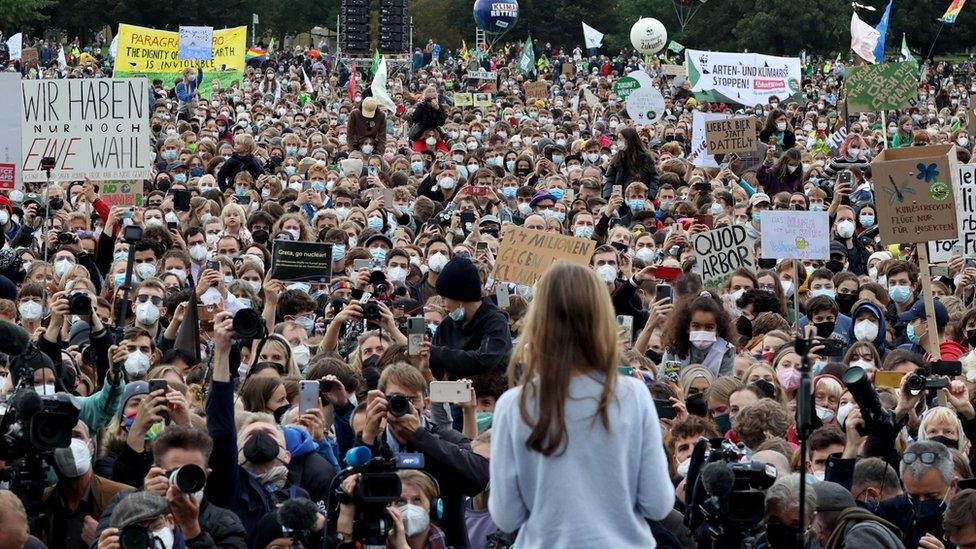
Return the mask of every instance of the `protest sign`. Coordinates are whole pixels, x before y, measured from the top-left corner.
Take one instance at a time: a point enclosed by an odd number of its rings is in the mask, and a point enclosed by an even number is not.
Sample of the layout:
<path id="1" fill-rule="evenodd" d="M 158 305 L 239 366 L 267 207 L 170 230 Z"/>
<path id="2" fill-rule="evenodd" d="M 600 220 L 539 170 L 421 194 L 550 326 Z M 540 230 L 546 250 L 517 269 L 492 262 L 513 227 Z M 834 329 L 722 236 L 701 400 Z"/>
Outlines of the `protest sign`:
<path id="1" fill-rule="evenodd" d="M 209 99 L 213 80 L 219 80 L 221 88 L 229 88 L 233 80 L 242 81 L 243 77 L 247 30 L 244 26 L 213 31 L 212 48 L 212 58 L 204 61 L 181 60 L 178 55 L 179 33 L 172 31 L 165 31 L 120 23 L 118 36 L 119 40 L 114 75 L 119 77 L 145 76 L 150 80 L 160 78 L 168 88 L 181 77 L 182 69 L 190 67 L 195 69 L 199 66 L 204 72 L 204 78 L 199 88 L 200 95 Z"/>
<path id="2" fill-rule="evenodd" d="M 655 123 L 661 119 L 665 112 L 665 108 L 663 95 L 656 88 L 642 87 L 629 95 L 626 103 L 627 113 L 634 122 L 639 125 L 646 125 Z"/>
<path id="3" fill-rule="evenodd" d="M 968 114 L 968 123 L 967 127 L 968 129 L 968 133 L 972 136 L 976 135 L 976 104 L 969 109 Z"/>
<path id="4" fill-rule="evenodd" d="M 495 280 L 526 285 L 533 285 L 555 261 L 562 259 L 586 267 L 598 243 L 590 239 L 567 236 L 517 226 L 510 224 L 505 226 L 502 239 L 499 247 L 493 276 Z"/>
<path id="5" fill-rule="evenodd" d="M 742 267 L 755 269 L 754 238 L 750 238 L 745 227 L 740 225 L 732 225 L 694 235 L 692 241 L 701 275 L 703 280 L 707 286 L 715 287 L 727 281 L 733 271 Z"/>
<path id="6" fill-rule="evenodd" d="M 469 70 L 466 77 L 470 80 L 474 80 L 470 87 L 474 89 L 475 91 L 485 93 L 497 93 L 497 72 L 480 70 Z"/>
<path id="7" fill-rule="evenodd" d="M 871 163 L 875 193 L 875 199 L 881 242 L 887 245 L 894 244 L 925 243 L 934 240 L 958 238 L 959 233 L 957 222 L 953 179 L 959 176 L 954 145 L 937 146 L 884 149 Z"/>
<path id="8" fill-rule="evenodd" d="M 954 186 L 954 191 L 956 203 L 956 213 L 959 239 L 937 240 L 928 242 L 929 261 L 934 262 L 946 262 L 954 251 L 962 254 L 966 257 L 976 257 L 976 165 L 967 164 L 958 166 L 958 180 Z"/>
<path id="9" fill-rule="evenodd" d="M 888 110 L 896 110 L 909 107 L 909 102 L 917 96 L 918 72 L 916 64 L 911 62 L 856 66 L 848 69 L 846 81 L 846 101 L 848 112 L 855 113 Z"/>
<path id="10" fill-rule="evenodd" d="M 0 109 L 0 127 L 5 128 L 0 134 L 0 189 L 22 189 L 22 148 L 21 132 L 22 104 L 20 97 L 22 92 L 21 81 L 21 74 L 5 72 L 0 74 L 0 96 L 9 98 L 5 109 Z"/>
<path id="11" fill-rule="evenodd" d="M 707 137 L 706 126 L 708 122 L 730 118 L 732 116 L 722 113 L 704 112 L 695 110 L 693 114 L 691 154 L 694 166 L 719 168 L 719 165 L 712 155 L 707 151 Z"/>
<path id="12" fill-rule="evenodd" d="M 474 107 L 488 107 L 492 105 L 492 98 L 491 94 L 487 93 L 474 93 L 473 96 L 473 103 L 472 101 Z"/>
<path id="13" fill-rule="evenodd" d="M 102 201 L 109 207 L 115 206 L 126 207 L 139 207 L 143 206 L 144 191 L 143 181 L 139 180 L 131 181 L 106 181 L 101 183 L 98 187 L 98 194 Z"/>
<path id="14" fill-rule="evenodd" d="M 732 153 L 748 153 L 756 151 L 756 135 L 757 121 L 754 116 L 715 120 L 707 122 L 705 127 L 708 153 L 712 155 Z"/>
<path id="15" fill-rule="evenodd" d="M 662 73 L 667 76 L 687 76 L 687 68 L 683 65 L 662 65 Z"/>
<path id="16" fill-rule="evenodd" d="M 526 101 L 534 101 L 540 99 L 545 100 L 548 96 L 548 83 L 544 81 L 525 83 L 525 89 Z"/>
<path id="17" fill-rule="evenodd" d="M 39 60 L 39 55 L 38 48 L 23 48 L 21 56 L 21 64 L 26 67 L 33 63 L 37 63 Z"/>
<path id="18" fill-rule="evenodd" d="M 473 95 L 470 93 L 453 93 L 453 100 L 454 106 L 461 107 L 467 107 L 473 105 Z"/>
<path id="19" fill-rule="evenodd" d="M 51 170 L 50 179 L 58 181 L 89 179 L 95 180 L 148 179 L 150 175 L 151 150 L 149 120 L 151 114 L 149 105 L 150 83 L 144 78 L 122 79 L 98 79 L 22 80 L 23 110 L 21 121 L 23 179 L 28 182 L 47 181 L 47 173 L 41 169 L 42 157 L 55 158 L 55 168 Z"/>
<path id="20" fill-rule="evenodd" d="M 271 271 L 271 277 L 278 280 L 289 281 L 302 281 L 316 283 L 324 283 L 330 280 L 332 272 L 332 245 L 327 243 L 301 242 L 282 240 L 273 240 Z"/>
<path id="21" fill-rule="evenodd" d="M 808 211 L 768 210 L 761 212 L 761 258 L 766 259 L 791 259 L 795 260 L 810 259 L 829 260 L 830 235 L 829 226 L 829 216 L 827 212 Z"/>
<path id="22" fill-rule="evenodd" d="M 562 74 L 568 77 L 572 77 L 575 72 L 575 66 L 571 63 L 564 63 L 562 66 Z"/>
<path id="23" fill-rule="evenodd" d="M 635 91 L 641 87 L 641 83 L 636 79 L 627 75 L 617 80 L 614 84 L 613 92 L 622 101 L 626 101 L 629 96 Z"/>
<path id="24" fill-rule="evenodd" d="M 692 92 L 713 92 L 716 96 L 716 101 L 736 103 L 751 106 L 768 103 L 770 96 L 776 96 L 782 100 L 799 92 L 801 78 L 800 59 L 791 57 L 779 57 L 747 53 L 737 53 L 715 52 L 686 49 L 686 65 Z"/>
<path id="25" fill-rule="evenodd" d="M 213 58 L 213 37 L 214 31 L 213 27 L 205 26 L 180 26 L 178 37 L 178 49 L 177 56 L 179 60 L 209 60 Z"/>
<path id="26" fill-rule="evenodd" d="M 627 74 L 625 78 L 631 78 L 637 81 L 639 85 L 636 87 L 654 87 L 653 81 L 648 73 L 642 70 L 636 70 Z"/>

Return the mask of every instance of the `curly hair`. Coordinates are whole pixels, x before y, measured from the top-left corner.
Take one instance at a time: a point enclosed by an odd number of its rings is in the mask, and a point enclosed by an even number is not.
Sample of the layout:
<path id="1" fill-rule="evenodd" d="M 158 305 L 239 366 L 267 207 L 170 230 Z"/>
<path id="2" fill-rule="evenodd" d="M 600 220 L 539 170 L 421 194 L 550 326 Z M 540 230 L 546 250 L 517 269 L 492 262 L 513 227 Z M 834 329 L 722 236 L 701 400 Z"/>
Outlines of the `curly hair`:
<path id="1" fill-rule="evenodd" d="M 703 312 L 712 314 L 715 320 L 717 331 L 717 336 L 729 342 L 735 341 L 736 335 L 728 313 L 721 303 L 709 296 L 700 296 L 692 300 L 687 301 L 680 306 L 672 317 L 665 329 L 662 343 L 666 349 L 670 349 L 679 357 L 689 357 L 691 346 L 689 335 L 691 320 L 696 312 Z"/>
<path id="2" fill-rule="evenodd" d="M 733 421 L 732 430 L 748 448 L 757 448 L 761 443 L 770 438 L 785 438 L 786 433 L 792 422 L 790 416 L 781 404 L 771 399 L 764 398 L 741 409 Z"/>

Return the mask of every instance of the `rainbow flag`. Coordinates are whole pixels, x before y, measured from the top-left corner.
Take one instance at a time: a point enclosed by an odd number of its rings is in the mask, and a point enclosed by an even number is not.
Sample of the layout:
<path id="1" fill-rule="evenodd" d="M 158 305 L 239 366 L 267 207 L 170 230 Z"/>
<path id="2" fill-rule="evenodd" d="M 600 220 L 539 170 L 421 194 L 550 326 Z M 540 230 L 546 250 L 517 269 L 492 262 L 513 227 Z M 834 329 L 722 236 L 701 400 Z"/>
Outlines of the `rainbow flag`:
<path id="1" fill-rule="evenodd" d="M 247 50 L 245 54 L 245 62 L 249 62 L 253 60 L 263 61 L 267 59 L 267 51 L 263 49 L 256 47 L 252 47 Z"/>
<path id="2" fill-rule="evenodd" d="M 953 24 L 958 16 L 966 0 L 953 0 L 944 15 L 939 20 L 944 23 L 949 24 Z"/>

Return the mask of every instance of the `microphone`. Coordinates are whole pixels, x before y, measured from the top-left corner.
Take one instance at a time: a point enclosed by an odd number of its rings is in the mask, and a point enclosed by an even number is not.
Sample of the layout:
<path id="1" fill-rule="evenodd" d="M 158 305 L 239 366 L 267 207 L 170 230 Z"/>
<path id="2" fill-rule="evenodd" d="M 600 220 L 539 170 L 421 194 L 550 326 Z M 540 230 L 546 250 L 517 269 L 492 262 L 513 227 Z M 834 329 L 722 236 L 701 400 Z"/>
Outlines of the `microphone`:
<path id="1" fill-rule="evenodd" d="M 0 352 L 13 356 L 20 355 L 27 351 L 30 341 L 30 336 L 26 330 L 10 322 L 0 320 Z"/>
<path id="2" fill-rule="evenodd" d="M 32 389 L 25 388 L 17 391 L 13 396 L 10 401 L 8 409 L 16 412 L 17 418 L 23 421 L 28 421 L 38 412 L 42 409 L 43 405 L 41 397 Z"/>
<path id="3" fill-rule="evenodd" d="M 373 457 L 370 449 L 365 446 L 357 446 L 359 447 L 354 447 L 347 451 L 345 458 L 345 462 L 350 469 L 359 467 L 367 463 Z"/>
<path id="4" fill-rule="evenodd" d="M 726 463 L 722 462 L 712 462 L 705 466 L 701 472 L 701 477 L 702 483 L 707 493 L 711 496 L 720 498 L 724 498 L 732 492 L 735 478 L 733 473 Z"/>
<path id="5" fill-rule="evenodd" d="M 293 532 L 302 533 L 306 533 L 313 530 L 317 519 L 318 509 L 316 504 L 306 498 L 296 498 L 285 501 L 277 510 L 277 518 L 281 526 Z"/>

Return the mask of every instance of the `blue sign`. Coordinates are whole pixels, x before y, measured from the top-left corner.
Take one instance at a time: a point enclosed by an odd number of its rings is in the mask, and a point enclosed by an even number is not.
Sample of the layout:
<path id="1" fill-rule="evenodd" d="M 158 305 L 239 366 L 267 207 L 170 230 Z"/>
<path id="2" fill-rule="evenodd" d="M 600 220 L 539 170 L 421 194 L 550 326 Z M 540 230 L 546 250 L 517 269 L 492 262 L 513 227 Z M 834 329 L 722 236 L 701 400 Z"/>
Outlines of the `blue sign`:
<path id="1" fill-rule="evenodd" d="M 474 6 L 473 13 L 477 26 L 482 30 L 489 33 L 504 34 L 513 28 L 518 16 L 519 8 L 517 0 L 476 0 Z"/>

